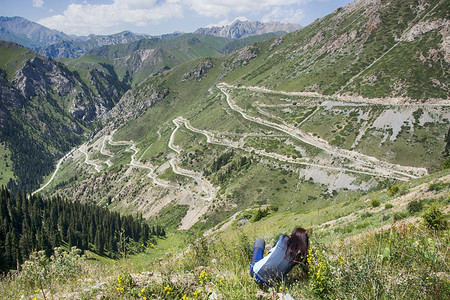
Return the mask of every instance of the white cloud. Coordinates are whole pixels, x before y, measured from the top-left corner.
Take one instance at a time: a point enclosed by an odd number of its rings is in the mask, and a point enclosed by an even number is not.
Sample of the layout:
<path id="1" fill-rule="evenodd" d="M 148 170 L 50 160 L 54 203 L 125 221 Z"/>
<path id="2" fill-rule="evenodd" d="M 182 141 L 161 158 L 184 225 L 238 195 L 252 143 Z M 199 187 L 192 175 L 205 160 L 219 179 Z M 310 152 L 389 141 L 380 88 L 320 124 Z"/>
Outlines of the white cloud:
<path id="1" fill-rule="evenodd" d="M 279 7 L 275 7 L 277 8 L 272 9 L 270 13 L 266 14 L 262 19 L 263 22 L 274 21 L 279 21 L 283 23 L 300 23 L 300 22 L 305 16 L 304 11 L 301 9 L 284 9 Z"/>
<path id="2" fill-rule="evenodd" d="M 42 0 L 33 0 L 32 3 L 33 6 L 36 7 L 42 7 L 44 5 L 44 1 Z"/>
<path id="3" fill-rule="evenodd" d="M 109 0 L 113 3 L 105 4 L 90 4 L 88 0 L 81 3 L 71 2 L 63 13 L 39 20 L 38 22 L 45 26 L 62 31 L 68 34 L 86 35 L 91 33 L 100 34 L 109 33 L 116 28 L 128 24 L 136 26 L 146 26 L 150 24 L 157 24 L 175 18 L 182 18 L 185 14 L 189 15 L 194 13 L 201 16 L 217 18 L 217 20 L 223 19 L 216 24 L 221 26 L 230 24 L 229 20 L 238 15 L 258 15 L 266 13 L 265 20 L 278 20 L 284 22 L 293 22 L 298 23 L 303 16 L 303 12 L 299 9 L 300 5 L 314 0 L 193 0 Z M 33 0 L 33 3 L 43 4 L 45 0 Z"/>
<path id="4" fill-rule="evenodd" d="M 63 14 L 50 17 L 39 20 L 39 23 L 50 28 L 59 30 L 69 34 L 79 34 L 83 35 L 93 33 L 99 34 L 108 32 L 108 29 L 125 23 L 129 23 L 138 26 L 144 26 L 150 23 L 158 23 L 164 20 L 176 17 L 180 17 L 184 14 L 179 0 L 168 0 L 163 2 L 155 0 L 114 0 L 113 4 L 90 4 L 86 2 L 82 4 L 70 4 Z"/>
<path id="5" fill-rule="evenodd" d="M 292 5 L 297 5 L 311 1 L 309 0 L 282 0 L 284 1 L 276 0 L 187 0 L 183 3 L 187 4 L 190 9 L 196 12 L 201 15 L 209 17 L 222 17 L 226 16 L 231 13 L 236 13 L 255 12 L 270 9 L 276 7 Z"/>

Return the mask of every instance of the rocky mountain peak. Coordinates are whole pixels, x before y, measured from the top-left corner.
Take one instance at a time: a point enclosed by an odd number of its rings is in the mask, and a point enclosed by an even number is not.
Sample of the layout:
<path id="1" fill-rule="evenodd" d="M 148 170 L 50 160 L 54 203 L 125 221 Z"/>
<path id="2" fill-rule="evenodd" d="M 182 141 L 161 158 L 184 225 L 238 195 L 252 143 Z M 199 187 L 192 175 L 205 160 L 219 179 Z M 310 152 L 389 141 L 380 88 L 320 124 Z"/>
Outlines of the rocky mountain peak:
<path id="1" fill-rule="evenodd" d="M 3 40 L 15 42 L 27 47 L 31 48 L 49 44 L 64 40 L 71 40 L 71 37 L 61 32 L 50 29 L 37 23 L 33 22 L 21 17 L 15 16 L 17 17 L 0 17 L 0 39 Z"/>
<path id="2" fill-rule="evenodd" d="M 244 21 L 237 19 L 231 24 L 224 26 L 219 27 L 215 26 L 208 28 L 200 28 L 193 33 L 200 34 L 207 34 L 221 37 L 232 38 L 241 38 L 273 32 L 292 32 L 302 28 L 299 24 L 287 24 L 281 23 L 277 21 L 272 21 L 264 23 L 257 21 Z"/>

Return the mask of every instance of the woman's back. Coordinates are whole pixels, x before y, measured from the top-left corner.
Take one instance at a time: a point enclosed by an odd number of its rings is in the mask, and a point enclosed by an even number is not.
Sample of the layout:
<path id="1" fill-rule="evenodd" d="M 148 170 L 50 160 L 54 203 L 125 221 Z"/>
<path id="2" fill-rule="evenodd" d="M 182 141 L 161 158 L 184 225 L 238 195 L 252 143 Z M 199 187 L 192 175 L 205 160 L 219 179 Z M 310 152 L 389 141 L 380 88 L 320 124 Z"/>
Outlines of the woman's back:
<path id="1" fill-rule="evenodd" d="M 263 281 L 263 283 L 268 284 L 273 281 L 282 280 L 286 275 L 293 267 L 294 265 L 289 262 L 289 258 L 286 255 L 286 250 L 287 244 L 289 237 L 285 235 L 281 235 L 277 240 L 273 248 L 269 252 L 269 254 L 262 259 L 256 262 L 253 267 L 253 271 L 257 276 L 259 280 Z"/>

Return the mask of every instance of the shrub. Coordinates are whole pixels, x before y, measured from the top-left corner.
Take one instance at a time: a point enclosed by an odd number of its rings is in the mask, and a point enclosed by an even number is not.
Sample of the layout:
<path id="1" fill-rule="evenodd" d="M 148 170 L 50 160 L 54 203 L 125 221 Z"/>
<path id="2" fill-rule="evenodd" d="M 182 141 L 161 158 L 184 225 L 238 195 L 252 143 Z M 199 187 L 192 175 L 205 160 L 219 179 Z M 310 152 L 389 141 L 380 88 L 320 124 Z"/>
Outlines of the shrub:
<path id="1" fill-rule="evenodd" d="M 334 277 L 331 271 L 330 260 L 328 257 L 324 247 L 319 244 L 312 244 L 308 251 L 307 261 L 309 266 L 309 280 L 311 292 L 316 296 L 323 299 L 328 299 L 332 293 L 332 284 Z"/>
<path id="2" fill-rule="evenodd" d="M 444 170 L 450 168 L 450 159 L 448 159 L 442 164 L 441 169 L 442 170 Z"/>
<path id="3" fill-rule="evenodd" d="M 399 188 L 397 185 L 392 185 L 389 189 L 388 191 L 388 195 L 391 196 L 393 196 L 398 193 L 400 189 Z"/>
<path id="4" fill-rule="evenodd" d="M 423 217 L 425 225 L 429 227 L 430 228 L 437 230 L 444 229 L 447 227 L 447 221 L 445 220 L 445 216 L 440 210 L 437 206 L 433 205 L 424 213 Z"/>
<path id="5" fill-rule="evenodd" d="M 362 223 L 357 225 L 356 228 L 357 229 L 362 229 L 367 227 L 372 223 L 368 222 L 364 222 Z"/>
<path id="6" fill-rule="evenodd" d="M 379 206 L 380 206 L 381 203 L 380 200 L 376 199 L 372 199 L 371 202 L 372 207 L 375 208 Z"/>
<path id="7" fill-rule="evenodd" d="M 385 209 L 389 209 L 393 208 L 393 205 L 389 203 L 387 204 L 385 204 Z"/>
<path id="8" fill-rule="evenodd" d="M 54 250 L 54 254 L 49 258 L 45 255 L 45 251 L 32 252 L 29 257 L 30 258 L 21 265 L 22 269 L 18 276 L 18 282 L 25 286 L 35 289 L 37 287 L 43 290 L 49 286 L 53 280 L 66 281 L 79 277 L 85 267 L 84 258 L 80 255 L 82 250 L 72 247 L 70 253 L 57 246 Z"/>
<path id="9" fill-rule="evenodd" d="M 447 188 L 450 184 L 441 182 L 436 182 L 438 183 L 433 183 L 429 185 L 429 191 L 433 191 L 437 192 L 445 188 L 446 186 Z"/>
<path id="10" fill-rule="evenodd" d="M 366 219 L 372 216 L 373 215 L 369 212 L 365 212 L 361 214 L 360 218 L 362 219 Z"/>
<path id="11" fill-rule="evenodd" d="M 421 211 L 423 209 L 423 205 L 421 201 L 414 200 L 410 202 L 409 202 L 407 207 L 408 211 L 410 214 L 414 214 Z"/>

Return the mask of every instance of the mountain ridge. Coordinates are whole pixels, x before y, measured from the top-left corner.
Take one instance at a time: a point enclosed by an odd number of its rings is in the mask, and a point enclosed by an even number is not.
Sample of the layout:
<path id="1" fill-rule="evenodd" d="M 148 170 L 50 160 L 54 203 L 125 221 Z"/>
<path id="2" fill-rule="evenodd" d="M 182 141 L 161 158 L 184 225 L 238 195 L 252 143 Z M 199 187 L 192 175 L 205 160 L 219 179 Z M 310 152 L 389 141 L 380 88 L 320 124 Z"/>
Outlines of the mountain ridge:
<path id="1" fill-rule="evenodd" d="M 242 21 L 238 19 L 233 22 L 232 24 L 223 26 L 215 26 L 197 29 L 194 33 L 201 34 L 209 34 L 211 35 L 229 38 L 236 38 L 238 39 L 248 37 L 254 35 L 258 35 L 268 33 L 274 33 L 278 32 L 283 34 L 292 32 L 298 30 L 302 28 L 302 26 L 298 24 L 288 23 L 287 24 L 276 21 L 263 22 L 255 21 Z"/>
<path id="2" fill-rule="evenodd" d="M 37 23 L 33 22 L 21 17 L 0 17 L 0 39 L 17 43 L 29 48 L 33 48 L 57 42 L 63 40 L 72 40 L 73 38 L 59 31 L 50 29 Z"/>

